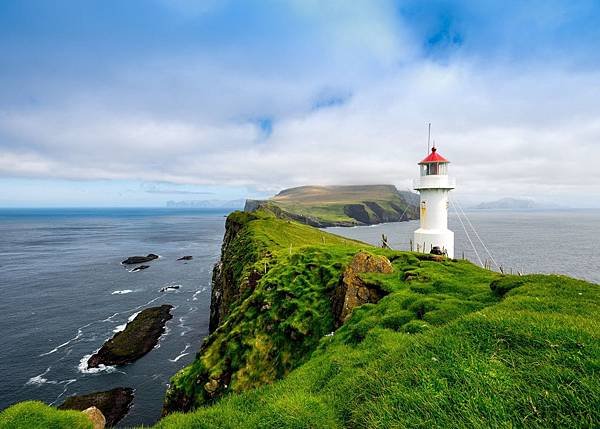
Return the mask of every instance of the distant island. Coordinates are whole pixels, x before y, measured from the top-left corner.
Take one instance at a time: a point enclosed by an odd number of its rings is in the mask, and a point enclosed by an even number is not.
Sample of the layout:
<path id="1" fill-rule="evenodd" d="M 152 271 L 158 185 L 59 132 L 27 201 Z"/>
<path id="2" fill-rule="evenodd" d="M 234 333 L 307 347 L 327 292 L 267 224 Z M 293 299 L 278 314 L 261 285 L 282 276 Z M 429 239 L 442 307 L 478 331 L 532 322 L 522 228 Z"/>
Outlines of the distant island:
<path id="1" fill-rule="evenodd" d="M 166 206 L 169 208 L 202 208 L 221 209 L 219 208 L 228 209 L 241 209 L 244 207 L 245 199 L 227 200 L 214 200 L 196 200 L 172 201 L 167 201 Z"/>
<path id="2" fill-rule="evenodd" d="M 267 200 L 246 200 L 245 211 L 250 212 L 260 209 L 266 209 L 274 213 L 280 218 L 295 220 L 308 225 L 319 227 L 365 225 L 411 220 L 418 218 L 418 211 L 419 195 L 412 192 L 406 191 L 398 191 L 394 185 L 349 185 L 345 186 L 303 186 L 283 190 L 273 197 Z"/>
<path id="3" fill-rule="evenodd" d="M 532 199 L 520 198 L 502 198 L 497 200 L 489 202 L 483 202 L 473 207 L 475 209 L 543 209 L 560 208 L 561 206 L 554 204 L 545 204 L 536 202 Z"/>

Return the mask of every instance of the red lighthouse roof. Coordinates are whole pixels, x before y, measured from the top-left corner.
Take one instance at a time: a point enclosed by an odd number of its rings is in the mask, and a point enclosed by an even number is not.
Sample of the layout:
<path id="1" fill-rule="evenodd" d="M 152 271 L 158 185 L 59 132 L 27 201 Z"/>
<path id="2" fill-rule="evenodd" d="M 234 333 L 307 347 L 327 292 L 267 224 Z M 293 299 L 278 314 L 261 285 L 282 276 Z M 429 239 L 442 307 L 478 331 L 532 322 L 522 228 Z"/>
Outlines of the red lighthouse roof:
<path id="1" fill-rule="evenodd" d="M 437 152 L 437 148 L 433 147 L 430 154 L 424 159 L 420 162 L 419 161 L 419 166 L 420 164 L 439 163 L 449 163 L 449 161 L 439 154 Z"/>

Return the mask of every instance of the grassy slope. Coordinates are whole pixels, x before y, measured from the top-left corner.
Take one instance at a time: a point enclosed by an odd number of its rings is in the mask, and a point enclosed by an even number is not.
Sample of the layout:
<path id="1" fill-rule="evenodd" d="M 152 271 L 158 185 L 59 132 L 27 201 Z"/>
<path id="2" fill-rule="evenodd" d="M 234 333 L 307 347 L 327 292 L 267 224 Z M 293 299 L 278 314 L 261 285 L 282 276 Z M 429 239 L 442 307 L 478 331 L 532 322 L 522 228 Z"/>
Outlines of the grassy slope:
<path id="1" fill-rule="evenodd" d="M 268 201 L 288 212 L 329 222 L 344 222 L 350 224 L 354 224 L 358 222 L 344 213 L 344 207 L 348 204 L 359 204 L 365 201 L 370 201 L 378 203 L 385 210 L 395 214 L 392 203 L 401 208 L 406 208 L 406 202 L 393 186 L 387 185 L 371 185 L 367 186 L 332 186 L 328 187 L 314 186 L 307 186 L 285 190 Z M 406 214 L 412 217 L 417 213 L 413 210 L 408 210 Z M 374 217 L 373 211 L 366 207 L 367 212 Z"/>
<path id="2" fill-rule="evenodd" d="M 159 428 L 196 427 L 456 427 L 522 426 L 539 427 L 561 426 L 588 427 L 600 424 L 600 397 L 599 286 L 562 276 L 502 276 L 479 268 L 465 261 L 436 262 L 420 259 L 414 254 L 370 248 L 373 253 L 385 254 L 394 262 L 395 274 L 370 276 L 367 280 L 379 283 L 391 293 L 376 305 L 365 305 L 354 312 L 350 320 L 332 336 L 323 335 L 330 327 L 328 305 L 323 298 L 341 267 L 360 246 L 351 244 L 321 245 L 297 248 L 291 257 L 281 254 L 270 263 L 274 265 L 254 292 L 240 307 L 248 317 L 231 316 L 227 323 L 232 323 L 247 341 L 244 355 L 249 366 L 237 391 L 269 382 L 285 373 L 272 373 L 274 369 L 289 369 L 299 363 L 303 363 L 280 381 L 238 394 L 227 395 L 215 404 L 187 414 L 172 414 L 158 424 Z M 284 328 L 256 342 L 256 336 L 274 316 L 259 314 L 249 302 L 267 302 L 271 297 L 280 302 L 280 307 L 291 312 L 283 323 L 312 338 L 297 355 Z M 257 220 L 252 226 L 258 236 L 276 230 L 277 238 L 270 234 L 275 249 L 280 238 L 286 248 L 288 227 L 301 234 L 298 224 L 270 219 L 265 223 Z M 306 275 L 312 268 L 332 270 L 326 284 L 313 284 L 317 279 Z M 278 354 L 274 356 L 263 351 L 278 343 Z M 228 347 L 237 342 L 231 336 L 219 346 Z M 319 342 L 319 347 L 311 355 L 308 350 Z M 265 296 L 270 287 L 274 294 Z"/>
<path id="3" fill-rule="evenodd" d="M 92 423 L 90 419 L 80 412 L 76 411 L 59 411 L 40 402 L 36 401 L 27 401 L 15 405 L 6 409 L 0 413 L 0 429 L 49 429 L 53 428 L 60 429 L 64 428 L 75 429 L 92 429 Z"/>

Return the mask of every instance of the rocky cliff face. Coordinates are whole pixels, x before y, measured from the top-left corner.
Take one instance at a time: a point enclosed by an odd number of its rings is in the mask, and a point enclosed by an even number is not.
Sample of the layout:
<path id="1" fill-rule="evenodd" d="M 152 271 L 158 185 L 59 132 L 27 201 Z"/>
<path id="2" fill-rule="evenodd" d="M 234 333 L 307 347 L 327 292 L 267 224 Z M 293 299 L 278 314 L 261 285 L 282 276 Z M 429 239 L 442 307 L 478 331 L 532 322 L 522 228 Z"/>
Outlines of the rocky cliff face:
<path id="1" fill-rule="evenodd" d="M 244 239 L 239 239 L 240 243 L 236 242 L 239 233 L 247 222 L 253 217 L 249 214 L 241 214 L 237 216 L 233 215 L 227 218 L 220 259 L 215 265 L 213 269 L 209 327 L 209 333 L 213 333 L 224 320 L 228 313 L 233 303 L 239 299 L 242 291 L 253 285 L 257 280 L 259 276 L 257 272 L 252 271 L 244 285 L 242 276 L 244 268 L 257 261 L 260 255 L 252 252 L 244 253 Z"/>

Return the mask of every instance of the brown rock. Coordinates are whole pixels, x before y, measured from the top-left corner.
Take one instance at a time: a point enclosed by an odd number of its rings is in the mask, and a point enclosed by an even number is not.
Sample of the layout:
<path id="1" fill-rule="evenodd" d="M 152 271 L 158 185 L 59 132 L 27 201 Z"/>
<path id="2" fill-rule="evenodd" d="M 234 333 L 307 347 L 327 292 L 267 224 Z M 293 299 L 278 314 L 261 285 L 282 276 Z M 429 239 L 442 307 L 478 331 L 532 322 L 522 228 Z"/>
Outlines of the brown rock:
<path id="1" fill-rule="evenodd" d="M 333 312 L 335 319 L 336 327 L 338 327 L 346 321 L 354 308 L 366 303 L 376 303 L 387 294 L 375 285 L 370 285 L 360 278 L 360 274 L 367 273 L 384 273 L 388 274 L 393 272 L 393 267 L 389 260 L 385 257 L 371 254 L 364 251 L 360 251 L 354 257 L 343 273 L 340 283 L 334 292 L 333 301 Z"/>
<path id="2" fill-rule="evenodd" d="M 111 427 L 117 424 L 128 412 L 134 399 L 134 392 L 132 388 L 118 387 L 111 390 L 72 396 L 66 399 L 64 403 L 57 408 L 64 409 L 79 410 L 85 412 L 89 410 L 98 410 L 101 414 L 104 422 L 102 427 L 106 426 Z"/>
<path id="3" fill-rule="evenodd" d="M 92 406 L 82 411 L 82 413 L 86 415 L 91 421 L 93 425 L 93 429 L 104 429 L 106 424 L 106 420 L 102 412 L 96 407 Z"/>

